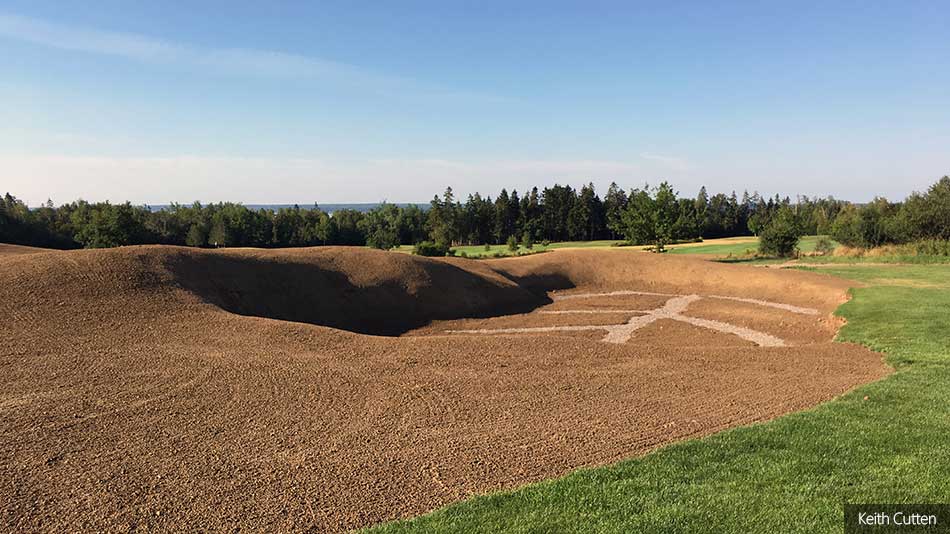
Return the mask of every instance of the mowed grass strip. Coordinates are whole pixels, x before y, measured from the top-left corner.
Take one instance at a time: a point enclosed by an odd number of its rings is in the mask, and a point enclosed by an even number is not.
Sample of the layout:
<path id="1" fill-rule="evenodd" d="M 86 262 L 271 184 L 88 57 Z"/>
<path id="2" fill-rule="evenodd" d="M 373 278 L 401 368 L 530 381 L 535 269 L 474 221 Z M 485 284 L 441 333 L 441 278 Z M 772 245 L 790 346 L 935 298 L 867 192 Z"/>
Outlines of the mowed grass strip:
<path id="1" fill-rule="evenodd" d="M 837 310 L 848 322 L 839 335 L 840 341 L 861 343 L 884 353 L 897 372 L 883 380 L 860 388 L 822 406 L 765 423 L 727 431 L 705 438 L 671 445 L 643 457 L 601 468 L 580 470 L 562 478 L 530 485 L 518 490 L 477 497 L 414 519 L 381 525 L 371 532 L 783 532 L 842 532 L 844 502 L 950 502 L 950 364 L 950 269 L 940 266 L 920 265 L 895 267 L 837 267 L 821 271 L 864 281 L 870 286 L 854 289 L 854 298 Z"/>
<path id="2" fill-rule="evenodd" d="M 464 252 L 467 257 L 474 258 L 499 254 L 504 256 L 533 253 L 566 248 L 604 248 L 613 247 L 623 243 L 623 241 L 613 240 L 596 240 L 594 241 L 571 241 L 550 243 L 546 246 L 541 243 L 534 243 L 531 249 L 527 249 L 519 245 L 516 251 L 510 250 L 507 244 L 491 244 L 487 251 L 484 245 L 465 245 L 452 247 L 456 255 L 460 255 Z M 410 245 L 401 245 L 393 250 L 399 252 L 412 253 L 414 247 Z"/>
<path id="3" fill-rule="evenodd" d="M 735 237 L 733 238 L 712 239 L 697 243 L 670 245 L 668 253 L 677 254 L 705 254 L 717 256 L 741 256 L 755 254 L 758 250 L 758 237 Z M 803 236 L 799 243 L 799 248 L 802 252 L 807 253 L 814 251 L 818 241 L 823 236 Z"/>

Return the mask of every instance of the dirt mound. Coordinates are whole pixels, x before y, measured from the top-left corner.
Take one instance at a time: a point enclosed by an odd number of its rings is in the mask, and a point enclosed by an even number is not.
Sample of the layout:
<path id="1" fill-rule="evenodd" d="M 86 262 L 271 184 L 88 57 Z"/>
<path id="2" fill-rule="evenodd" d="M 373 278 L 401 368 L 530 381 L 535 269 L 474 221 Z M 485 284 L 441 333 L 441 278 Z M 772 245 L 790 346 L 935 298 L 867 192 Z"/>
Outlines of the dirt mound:
<path id="1" fill-rule="evenodd" d="M 559 250 L 556 258 L 547 258 L 544 254 L 518 258 L 496 260 L 493 265 L 495 269 L 527 288 L 539 291 L 564 290 L 582 286 L 585 290 L 622 288 L 682 293 L 702 293 L 766 299 L 818 308 L 825 313 L 829 313 L 846 300 L 848 289 L 855 283 L 822 275 L 800 271 L 774 271 L 750 267 L 703 261 L 684 256 L 638 253 L 633 256 L 629 250 Z"/>
<path id="2" fill-rule="evenodd" d="M 197 254 L 181 252 L 171 257 L 167 264 L 179 285 L 207 301 L 234 313 L 322 325 L 361 333 L 393 335 L 424 324 L 434 319 L 495 315 L 529 310 L 546 301 L 482 265 L 472 262 L 459 264 L 400 254 L 390 254 L 359 248 L 324 247 L 318 248 L 274 251 L 247 250 Z"/>
<path id="3" fill-rule="evenodd" d="M 243 249 L 212 251 L 176 247 L 142 246 L 117 249 L 71 251 L 52 256 L 15 258 L 0 273 L 0 280 L 26 293 L 27 302 L 21 302 L 13 313 L 23 313 L 25 307 L 36 313 L 55 301 L 55 309 L 99 307 L 104 303 L 114 309 L 117 302 L 128 302 L 130 306 L 156 299 L 156 295 L 171 297 L 183 290 L 190 295 L 178 295 L 180 305 L 190 301 L 189 296 L 235 314 L 314 324 L 368 334 L 394 335 L 437 319 L 489 316 L 526 311 L 548 301 L 545 297 L 528 291 L 476 261 L 456 263 L 350 247 L 329 247 L 277 250 Z"/>
<path id="4" fill-rule="evenodd" d="M 828 315 L 846 296 L 847 282 L 812 274 L 727 266 L 628 251 L 559 251 L 523 258 L 486 261 L 422 258 L 355 248 L 201 251 L 170 246 L 0 256 L 0 469 L 0 531 L 110 530 L 346 530 L 419 513 L 478 493 L 507 488 L 645 452 L 669 442 L 769 418 L 821 402 L 889 372 L 878 355 L 857 346 L 830 342 L 836 324 Z"/>
<path id="5" fill-rule="evenodd" d="M 43 252 L 53 252 L 54 250 L 50 249 L 40 248 L 14 244 L 0 243 L 0 256 L 27 254 Z"/>

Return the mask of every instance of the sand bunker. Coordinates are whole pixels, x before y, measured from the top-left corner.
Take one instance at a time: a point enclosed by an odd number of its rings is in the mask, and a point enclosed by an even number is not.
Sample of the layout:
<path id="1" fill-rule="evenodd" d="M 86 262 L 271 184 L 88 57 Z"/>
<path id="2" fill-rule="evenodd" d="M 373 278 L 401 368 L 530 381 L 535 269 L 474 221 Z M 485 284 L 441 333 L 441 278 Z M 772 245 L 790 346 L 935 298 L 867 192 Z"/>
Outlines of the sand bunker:
<path id="1" fill-rule="evenodd" d="M 0 475 L 0 531 L 121 530 L 345 530 L 418 514 L 478 493 L 508 488 L 644 453 L 660 445 L 812 406 L 890 372 L 878 355 L 855 345 L 832 343 L 838 323 L 830 314 L 847 296 L 848 282 L 804 272 L 781 272 L 624 251 L 560 251 L 521 258 L 480 261 L 423 258 L 343 247 L 271 251 L 254 250 L 204 251 L 158 246 L 0 256 Z"/>
<path id="2" fill-rule="evenodd" d="M 632 316 L 628 321 L 618 324 L 568 325 L 533 327 L 462 330 L 447 329 L 446 333 L 475 334 L 531 333 L 544 332 L 563 332 L 593 330 L 605 330 L 606 334 L 602 341 L 621 344 L 629 341 L 634 332 L 661 319 L 675 320 L 716 331 L 732 334 L 761 346 L 772 347 L 783 346 L 787 343 L 780 338 L 748 328 L 723 322 L 684 315 L 689 304 L 702 299 L 699 295 L 675 295 L 630 291 L 617 291 L 608 293 L 585 293 L 556 297 L 555 300 L 580 299 L 588 299 L 594 297 L 602 297 L 636 295 L 665 296 L 670 297 L 663 306 L 649 310 L 592 309 L 554 310 L 540 310 L 541 314 L 559 315 L 578 314 L 610 314 L 614 315 L 625 313 Z M 811 308 L 804 308 L 754 299 L 742 299 L 730 297 L 712 296 L 714 298 L 734 300 L 782 309 L 795 313 L 817 315 L 818 311 Z"/>

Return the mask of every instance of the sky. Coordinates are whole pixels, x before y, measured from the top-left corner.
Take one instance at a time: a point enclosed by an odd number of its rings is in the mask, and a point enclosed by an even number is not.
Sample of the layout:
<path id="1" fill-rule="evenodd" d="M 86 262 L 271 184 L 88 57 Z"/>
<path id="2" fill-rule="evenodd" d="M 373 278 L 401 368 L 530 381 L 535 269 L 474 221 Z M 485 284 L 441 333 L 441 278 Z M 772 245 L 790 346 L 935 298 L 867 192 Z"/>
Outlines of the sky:
<path id="1" fill-rule="evenodd" d="M 162 1 L 102 0 L 87 3 L 38 0 L 0 0 L 0 188 L 32 204 L 78 200 L 147 203 L 233 201 L 248 203 L 425 202 L 450 185 L 461 199 L 476 191 L 494 196 L 501 190 L 593 182 L 602 194 L 612 180 L 628 189 L 667 180 L 683 195 L 694 196 L 703 184 L 712 192 L 759 191 L 765 194 L 827 196 L 863 202 L 879 195 L 897 200 L 950 172 L 950 2 L 876 1 L 794 2 L 403 1 L 397 2 Z"/>

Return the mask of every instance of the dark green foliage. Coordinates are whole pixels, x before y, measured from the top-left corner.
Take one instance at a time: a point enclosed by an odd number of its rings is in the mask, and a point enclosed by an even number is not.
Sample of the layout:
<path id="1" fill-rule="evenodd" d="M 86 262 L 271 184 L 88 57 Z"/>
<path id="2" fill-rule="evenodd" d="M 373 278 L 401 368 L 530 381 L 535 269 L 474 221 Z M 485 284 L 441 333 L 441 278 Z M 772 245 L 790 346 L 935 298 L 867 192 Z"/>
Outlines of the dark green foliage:
<path id="1" fill-rule="evenodd" d="M 648 187 L 632 191 L 628 201 L 627 207 L 622 216 L 624 235 L 632 244 L 649 244 L 655 252 L 663 252 L 665 248 L 674 238 L 674 228 L 680 217 L 680 205 L 676 198 L 676 194 L 668 183 L 664 182 L 657 187 L 652 189 Z"/>
<path id="2" fill-rule="evenodd" d="M 186 239 L 186 245 L 194 247 L 204 247 L 207 243 L 207 233 L 202 226 L 194 222 L 190 227 Z"/>
<path id="3" fill-rule="evenodd" d="M 422 256 L 439 257 L 444 256 L 448 253 L 450 248 L 447 244 L 428 241 L 423 241 L 415 245 L 413 252 L 413 254 Z"/>
<path id="4" fill-rule="evenodd" d="M 521 242 L 522 247 L 529 250 L 533 249 L 534 243 L 531 237 L 531 233 L 526 230 L 523 234 Z"/>
<path id="5" fill-rule="evenodd" d="M 512 235 L 508 237 L 507 242 L 507 246 L 509 251 L 517 251 L 518 249 L 518 239 L 513 235 Z"/>
<path id="6" fill-rule="evenodd" d="M 561 186 L 556 184 L 552 187 L 544 189 L 542 195 L 542 208 L 543 234 L 546 239 L 553 241 L 565 241 L 569 239 L 569 233 L 567 223 L 571 209 L 576 199 L 575 191 L 570 186 Z"/>
<path id="7" fill-rule="evenodd" d="M 816 243 L 814 249 L 817 254 L 822 256 L 827 255 L 832 253 L 835 247 L 833 242 L 829 239 L 827 237 L 821 236 Z"/>
<path id="8" fill-rule="evenodd" d="M 427 221 L 428 235 L 433 241 L 446 244 L 447 247 L 456 242 L 460 236 L 459 224 L 461 208 L 454 199 L 452 188 L 448 187 L 445 191 L 442 198 L 435 196 L 431 202 L 427 215 Z"/>
<path id="9" fill-rule="evenodd" d="M 950 256 L 950 240 L 942 239 L 925 239 L 923 240 L 915 241 L 909 246 L 913 246 L 915 254 L 923 256 Z"/>
<path id="10" fill-rule="evenodd" d="M 945 176 L 931 186 L 925 194 L 914 193 L 904 202 L 900 215 L 901 221 L 894 224 L 903 230 L 902 237 L 908 240 L 935 239 L 940 240 L 950 240 L 950 177 Z"/>
<path id="11" fill-rule="evenodd" d="M 763 254 L 771 256 L 788 257 L 794 255 L 797 249 L 799 241 L 802 235 L 801 225 L 798 217 L 791 208 L 786 207 L 778 211 L 761 232 L 759 242 L 759 251 Z"/>
<path id="12" fill-rule="evenodd" d="M 832 225 L 831 234 L 834 239 L 848 246 L 867 248 L 879 246 L 887 243 L 904 242 L 902 224 L 899 220 L 899 206 L 893 204 L 882 198 L 875 198 L 872 202 L 862 207 L 851 205 L 842 210 Z"/>
<path id="13" fill-rule="evenodd" d="M 401 211 L 398 207 L 385 203 L 381 206 L 367 213 L 360 222 L 366 237 L 367 246 L 383 250 L 388 250 L 399 245 L 400 235 L 399 227 L 401 220 Z"/>
<path id="14" fill-rule="evenodd" d="M 832 238 L 850 247 L 870 248 L 886 244 L 898 244 L 928 240 L 945 241 L 950 240 L 950 177 L 945 176 L 932 185 L 926 193 L 913 193 L 902 203 L 892 203 L 882 198 L 876 198 L 871 202 L 863 206 L 849 205 L 842 208 L 830 225 Z"/>
<path id="15" fill-rule="evenodd" d="M 628 199 L 626 193 L 615 183 L 611 183 L 603 202 L 604 206 L 605 220 L 606 227 L 609 231 L 609 237 L 615 239 L 619 236 L 624 234 L 622 217 L 627 205 Z"/>
<path id="16" fill-rule="evenodd" d="M 148 241 L 148 233 L 145 227 L 144 222 L 149 213 L 146 207 L 134 207 L 127 203 L 119 205 L 113 205 L 106 203 L 93 206 L 86 203 L 81 203 L 77 210 L 73 212 L 71 217 L 73 226 L 76 230 L 74 236 L 75 240 L 87 248 L 103 248 L 142 243 Z"/>
<path id="17" fill-rule="evenodd" d="M 73 229 L 69 211 L 54 208 L 50 201 L 39 209 L 31 210 L 21 201 L 7 192 L 0 200 L 0 242 L 42 247 L 63 248 L 74 248 L 81 246 L 73 238 Z"/>
<path id="18" fill-rule="evenodd" d="M 862 207 L 830 198 L 766 198 L 756 193 L 708 195 L 703 187 L 695 199 L 679 198 L 668 184 L 626 192 L 612 183 L 602 201 L 591 182 L 577 190 L 556 184 L 540 191 L 535 187 L 522 196 L 504 188 L 495 200 L 476 193 L 468 196 L 464 204 L 456 201 L 451 187 L 433 199 L 427 210 L 416 206 L 400 207 L 385 203 L 366 213 L 343 209 L 329 215 L 316 206 L 253 210 L 235 203 L 175 205 L 154 212 L 141 205 L 77 202 L 53 208 L 52 202 L 31 210 L 9 193 L 0 200 L 0 242 L 57 248 L 100 247 L 150 243 L 196 246 L 241 247 L 287 247 L 325 245 L 367 245 L 384 249 L 427 241 L 453 246 L 507 242 L 512 236 L 520 243 L 608 239 L 623 235 L 628 241 L 662 250 L 666 244 L 706 238 L 760 234 L 782 210 L 794 210 L 800 231 L 807 235 L 827 233 L 846 246 L 861 247 L 950 239 L 950 178 L 944 177 L 922 194 L 915 193 L 902 203 L 892 203 L 880 198 Z"/>
<path id="19" fill-rule="evenodd" d="M 592 182 L 582 187 L 568 214 L 568 219 L 567 223 L 569 238 L 575 241 L 586 241 L 598 239 L 603 236 L 605 225 L 603 204 L 596 194 Z"/>

